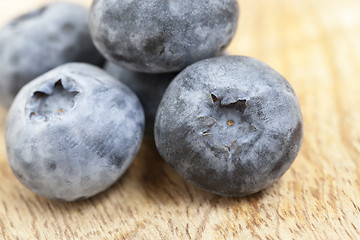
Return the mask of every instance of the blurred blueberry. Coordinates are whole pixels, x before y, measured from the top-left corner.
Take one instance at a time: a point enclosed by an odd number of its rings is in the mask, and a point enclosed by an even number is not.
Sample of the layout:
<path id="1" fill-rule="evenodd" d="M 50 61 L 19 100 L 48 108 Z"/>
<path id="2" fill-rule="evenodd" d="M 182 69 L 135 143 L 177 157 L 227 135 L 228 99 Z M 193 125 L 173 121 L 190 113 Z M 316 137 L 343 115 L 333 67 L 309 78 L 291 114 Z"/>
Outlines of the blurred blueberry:
<path id="1" fill-rule="evenodd" d="M 157 110 L 158 106 L 167 87 L 177 74 L 178 73 L 151 74 L 132 71 L 116 65 L 110 62 L 107 62 L 104 68 L 108 73 L 128 86 L 132 90 L 136 93 L 144 109 L 145 115 L 145 134 L 149 136 L 153 136 L 154 123 Z"/>
<path id="2" fill-rule="evenodd" d="M 13 20 L 0 30 L 0 104 L 8 108 L 21 87 L 31 80 L 53 68 L 67 62 L 87 62 L 101 66 L 104 62 L 103 57 L 99 54 L 94 46 L 90 37 L 87 21 L 88 11 L 85 7 L 73 3 L 59 2 L 50 4 L 21 16 Z"/>

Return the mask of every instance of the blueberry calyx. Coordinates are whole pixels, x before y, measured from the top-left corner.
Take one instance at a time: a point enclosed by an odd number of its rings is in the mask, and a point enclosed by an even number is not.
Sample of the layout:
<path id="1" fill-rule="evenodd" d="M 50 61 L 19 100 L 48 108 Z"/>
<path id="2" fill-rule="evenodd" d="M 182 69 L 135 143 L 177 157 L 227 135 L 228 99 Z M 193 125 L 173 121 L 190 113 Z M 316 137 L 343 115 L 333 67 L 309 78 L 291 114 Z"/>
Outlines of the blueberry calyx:
<path id="1" fill-rule="evenodd" d="M 75 97 L 80 93 L 77 91 L 70 91 L 64 87 L 61 79 L 57 80 L 52 88 L 47 91 L 45 89 L 42 91 L 35 91 L 29 103 L 30 116 L 30 120 L 35 119 L 41 119 L 47 121 L 51 116 L 63 114 L 65 112 L 73 108 L 75 104 Z"/>
<path id="2" fill-rule="evenodd" d="M 237 155 L 242 152 L 241 141 L 241 137 L 250 134 L 258 136 L 258 133 L 256 133 L 259 129 L 252 125 L 245 113 L 247 105 L 247 100 L 239 97 L 234 98 L 232 94 L 227 95 L 221 94 L 218 92 L 213 92 L 209 94 L 211 99 L 210 108 L 210 112 L 203 116 L 197 117 L 199 132 L 205 139 L 206 142 L 214 147 L 229 157 L 233 154 Z"/>

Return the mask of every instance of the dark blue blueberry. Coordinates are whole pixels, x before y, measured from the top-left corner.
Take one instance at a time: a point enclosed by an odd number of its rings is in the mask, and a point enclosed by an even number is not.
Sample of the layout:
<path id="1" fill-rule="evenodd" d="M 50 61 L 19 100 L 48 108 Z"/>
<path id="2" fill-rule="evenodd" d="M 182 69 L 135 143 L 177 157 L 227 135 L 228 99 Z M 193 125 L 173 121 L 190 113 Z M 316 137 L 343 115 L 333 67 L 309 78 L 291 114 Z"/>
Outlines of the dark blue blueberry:
<path id="1" fill-rule="evenodd" d="M 144 109 L 145 115 L 145 133 L 150 136 L 153 136 L 154 123 L 157 110 L 158 106 L 165 91 L 167 87 L 177 74 L 178 73 L 151 74 L 131 71 L 111 63 L 107 62 L 105 65 L 105 70 L 110 74 L 128 86 L 138 96 L 141 103 Z"/>
<path id="2" fill-rule="evenodd" d="M 132 162 L 140 146 L 144 128 L 144 112 L 136 95 L 127 87 L 97 67 L 82 63 L 69 63 L 56 68 L 30 82 L 21 89 L 9 110 L 7 119 L 5 136 L 6 140 L 8 161 L 13 171 L 22 183 L 35 193 L 50 198 L 71 201 L 86 197 L 90 197 L 106 189 L 120 177 Z"/>
<path id="3" fill-rule="evenodd" d="M 183 177 L 200 188 L 213 193 L 226 196 L 243 196 L 257 192 L 272 184 L 280 178 L 291 165 L 298 153 L 302 141 L 303 125 L 300 107 L 296 96 L 291 86 L 282 76 L 267 65 L 253 58 L 237 56 L 226 56 L 201 61 L 190 66 L 180 73 L 172 82 L 166 91 L 158 109 L 155 125 L 155 139 L 158 150 L 163 158 Z"/>
<path id="4" fill-rule="evenodd" d="M 135 71 L 154 73 L 176 72 L 197 61 L 221 54 L 229 44 L 236 32 L 239 11 L 237 0 L 215 0 L 211 1 L 175 0 L 169 1 L 157 0 L 147 1 L 139 0 L 129 1 L 107 0 L 95 0 L 91 8 L 89 20 L 90 31 L 96 46 L 109 61 Z"/>
<path id="5" fill-rule="evenodd" d="M 94 46 L 90 37 L 87 21 L 88 10 L 84 7 L 73 3 L 60 2 L 50 4 L 14 19 L 2 29 L 0 31 L 0 104 L 8 108 L 21 87 L 31 80 L 55 67 L 68 62 L 85 62 L 95 64 L 100 66 L 104 63 L 104 59 L 98 52 Z"/>

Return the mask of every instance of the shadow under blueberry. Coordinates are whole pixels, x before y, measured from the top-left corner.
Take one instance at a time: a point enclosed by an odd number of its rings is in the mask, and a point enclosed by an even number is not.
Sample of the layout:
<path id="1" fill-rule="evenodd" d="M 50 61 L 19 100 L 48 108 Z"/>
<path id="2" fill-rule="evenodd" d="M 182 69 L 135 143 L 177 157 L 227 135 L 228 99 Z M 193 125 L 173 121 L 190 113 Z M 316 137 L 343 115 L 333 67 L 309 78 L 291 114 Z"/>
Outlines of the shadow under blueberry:
<path id="1" fill-rule="evenodd" d="M 135 175 L 133 180 L 139 182 L 140 191 L 142 196 L 149 199 L 154 203 L 158 204 L 162 204 L 166 206 L 188 204 L 192 202 L 199 204 L 206 202 L 230 205 L 246 202 L 251 202 L 255 199 L 260 200 L 265 197 L 272 188 L 272 186 L 260 192 L 244 197 L 223 197 L 201 190 L 185 180 L 172 169 L 161 157 L 156 148 L 154 140 L 152 138 L 148 138 L 143 141 L 142 151 L 136 161 L 133 165 L 133 169 L 130 169 L 130 173 Z"/>
<path id="2" fill-rule="evenodd" d="M 123 207 L 133 208 L 135 206 L 140 208 L 145 206 L 139 206 L 135 203 L 128 203 L 129 200 L 139 201 L 139 204 L 144 203 L 146 198 L 147 204 L 154 205 L 158 207 L 179 207 L 192 205 L 200 207 L 209 206 L 210 208 L 217 207 L 225 209 L 239 207 L 243 205 L 251 206 L 252 211 L 256 211 L 259 207 L 257 203 L 264 199 L 268 195 L 272 195 L 276 190 L 278 183 L 275 184 L 260 192 L 244 197 L 224 197 L 206 192 L 190 184 L 174 171 L 161 157 L 157 151 L 154 140 L 150 137 L 145 137 L 140 150 L 134 162 L 121 178 L 112 186 L 108 189 L 90 198 L 72 202 L 67 202 L 56 200 L 47 199 L 40 196 L 36 196 L 38 201 L 42 206 L 46 206 L 53 211 L 60 213 L 64 211 L 69 213 L 74 212 L 84 211 L 88 208 L 101 208 L 107 203 L 111 203 L 112 208 L 120 209 L 121 215 L 126 216 L 126 212 L 123 212 Z"/>

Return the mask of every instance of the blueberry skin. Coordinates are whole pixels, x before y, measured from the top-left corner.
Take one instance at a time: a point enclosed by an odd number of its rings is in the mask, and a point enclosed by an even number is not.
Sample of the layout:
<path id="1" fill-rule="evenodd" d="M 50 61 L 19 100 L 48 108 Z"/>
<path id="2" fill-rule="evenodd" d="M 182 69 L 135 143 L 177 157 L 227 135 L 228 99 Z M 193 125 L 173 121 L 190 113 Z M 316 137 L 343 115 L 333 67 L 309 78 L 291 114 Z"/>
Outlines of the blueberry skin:
<path id="1" fill-rule="evenodd" d="M 219 55 L 228 46 L 236 31 L 239 12 L 237 0 L 211 0 L 207 1 L 179 0 L 166 1 L 162 0 L 145 1 L 141 0 L 126 1 L 110 0 L 95 0 L 90 10 L 89 23 L 91 35 L 97 48 L 108 60 L 129 69 L 140 72 L 155 73 L 176 72 L 197 61 Z"/>
<path id="2" fill-rule="evenodd" d="M 8 161 L 11 168 L 19 180 L 33 192 L 48 198 L 70 201 L 88 198 L 106 189 L 116 181 L 130 165 L 139 149 L 143 135 L 144 123 L 144 115 L 142 107 L 136 95 L 127 87 L 97 67 L 82 63 L 69 63 L 56 68 L 30 82 L 22 88 L 16 97 L 8 113 L 5 133 Z"/>
<path id="3" fill-rule="evenodd" d="M 207 191 L 224 196 L 244 196 L 260 191 L 277 181 L 288 169 L 297 155 L 302 142 L 303 126 L 301 111 L 297 98 L 290 84 L 278 73 L 270 67 L 256 59 L 240 56 L 225 56 L 201 61 L 190 66 L 180 73 L 171 83 L 165 93 L 158 110 L 155 123 L 155 139 L 157 148 L 162 157 L 182 176 L 195 185 Z"/>
<path id="4" fill-rule="evenodd" d="M 88 10 L 83 6 L 72 3 L 59 2 L 50 4 L 21 16 L 13 20 L 0 30 L 0 102 L 5 108 L 9 107 L 15 96 L 22 86 L 31 80 L 48 71 L 62 64 L 69 62 L 85 62 L 94 64 L 100 66 L 104 64 L 104 59 L 96 49 L 91 39 L 87 22 L 88 16 Z"/>
<path id="5" fill-rule="evenodd" d="M 138 97 L 144 109 L 145 115 L 145 134 L 148 136 L 153 136 L 154 128 L 154 123 L 157 110 L 163 95 L 167 87 L 177 74 L 178 73 L 152 74 L 137 72 L 125 69 L 110 62 L 107 62 L 105 65 L 104 70 L 114 77 L 119 80 L 130 88 Z"/>

